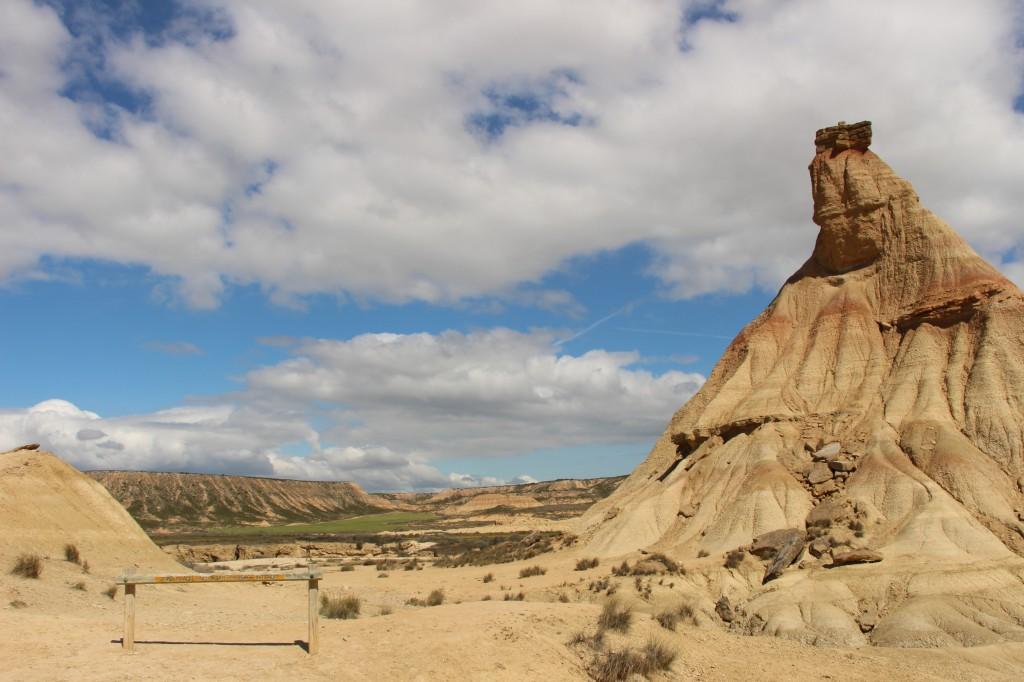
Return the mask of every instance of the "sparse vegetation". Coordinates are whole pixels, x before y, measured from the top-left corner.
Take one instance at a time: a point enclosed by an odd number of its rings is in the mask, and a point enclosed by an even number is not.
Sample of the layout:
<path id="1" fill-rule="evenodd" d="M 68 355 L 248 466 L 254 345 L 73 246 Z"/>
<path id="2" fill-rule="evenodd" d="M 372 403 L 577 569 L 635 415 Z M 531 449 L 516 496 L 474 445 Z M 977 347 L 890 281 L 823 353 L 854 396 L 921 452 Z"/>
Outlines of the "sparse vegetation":
<path id="1" fill-rule="evenodd" d="M 685 574 L 685 569 L 672 559 L 664 554 L 659 552 L 660 553 L 654 553 L 648 556 L 648 561 L 656 562 L 662 564 L 669 573 L 674 573 Z"/>
<path id="2" fill-rule="evenodd" d="M 36 554 L 21 554 L 16 560 L 15 564 L 10 573 L 26 578 L 37 579 L 41 576 L 43 566 L 41 557 Z"/>
<path id="3" fill-rule="evenodd" d="M 489 573 L 485 575 L 484 575 L 482 579 L 483 584 L 484 583 L 489 583 L 493 581 L 494 579 L 494 575 L 493 573 Z"/>
<path id="4" fill-rule="evenodd" d="M 566 536 L 560 533 L 535 531 L 524 536 L 520 533 L 509 533 L 501 535 L 457 538 L 446 537 L 440 548 L 446 555 L 438 558 L 434 565 L 440 567 L 455 567 L 467 565 L 483 565 L 503 563 L 533 558 L 555 549 L 555 542 L 561 539 L 564 544 Z"/>
<path id="5" fill-rule="evenodd" d="M 27 608 L 28 604 L 22 600 L 16 599 L 9 602 L 9 606 L 12 608 L 17 609 Z"/>
<path id="6" fill-rule="evenodd" d="M 443 589 L 433 589 L 428 596 L 426 600 L 426 606 L 436 606 L 440 605 L 444 602 L 445 596 Z"/>
<path id="7" fill-rule="evenodd" d="M 483 601 L 488 601 L 492 600 L 492 596 L 490 595 L 486 595 L 480 600 Z"/>
<path id="8" fill-rule="evenodd" d="M 84 560 L 81 565 L 82 571 L 85 574 L 89 574 L 91 569 L 89 562 L 86 560 Z"/>
<path id="9" fill-rule="evenodd" d="M 320 614 L 327 618 L 336 619 L 353 619 L 359 616 L 361 608 L 361 600 L 354 595 L 341 595 L 323 594 L 321 597 Z"/>
<path id="10" fill-rule="evenodd" d="M 703 549 L 698 552 L 698 558 L 704 558 L 709 556 L 709 552 Z"/>
<path id="11" fill-rule="evenodd" d="M 546 569 L 538 565 L 534 565 L 520 570 L 519 575 L 520 578 L 525 578 L 542 575 L 546 574 Z"/>
<path id="12" fill-rule="evenodd" d="M 727 553 L 723 566 L 729 569 L 734 569 L 740 566 L 746 554 L 743 550 L 734 550 Z"/>
<path id="13" fill-rule="evenodd" d="M 621 577 L 630 575 L 631 570 L 628 561 L 624 560 L 619 566 L 613 567 L 611 572 L 613 576 Z"/>
<path id="14" fill-rule="evenodd" d="M 390 606 L 385 605 L 380 607 L 379 610 L 378 615 L 381 616 L 391 615 L 394 612 Z"/>
<path id="15" fill-rule="evenodd" d="M 354 565 L 350 564 L 344 564 L 340 566 L 339 571 L 342 572 L 353 572 L 355 569 Z"/>
<path id="16" fill-rule="evenodd" d="M 692 607 L 687 604 L 680 604 L 678 607 L 658 613 L 655 618 L 662 627 L 673 632 L 680 621 L 686 621 L 693 622 L 694 618 L 694 613 Z"/>
<path id="17" fill-rule="evenodd" d="M 80 591 L 86 591 L 86 585 L 84 581 L 79 581 L 70 586 L 74 589 Z"/>
<path id="18" fill-rule="evenodd" d="M 603 577 L 591 582 L 588 586 L 588 590 L 594 592 L 600 592 L 605 590 L 609 588 L 610 583 L 610 579 L 607 577 Z"/>
<path id="19" fill-rule="evenodd" d="M 558 600 L 559 602 L 563 603 L 567 603 L 571 602 L 569 597 L 566 593 L 562 592 L 563 593 L 559 593 Z"/>
<path id="20" fill-rule="evenodd" d="M 582 571 L 592 569 L 599 565 L 599 559 L 595 557 L 588 559 L 582 559 L 578 560 L 575 566 L 574 570 L 578 571 Z"/>
<path id="21" fill-rule="evenodd" d="M 76 545 L 68 543 L 64 547 L 64 556 L 67 561 L 76 564 L 81 564 L 81 558 L 80 553 Z"/>
<path id="22" fill-rule="evenodd" d="M 387 578 L 389 577 L 389 573 L 385 572 L 381 572 L 376 576 L 379 578 Z"/>
<path id="23" fill-rule="evenodd" d="M 610 629 L 622 632 L 628 632 L 632 618 L 632 610 L 629 605 L 620 603 L 616 601 L 609 601 L 604 606 L 598 620 L 598 628 L 602 630 L 606 630 Z"/>
<path id="24" fill-rule="evenodd" d="M 114 600 L 118 591 L 117 585 L 112 585 L 105 589 L 102 593 L 110 599 Z"/>
<path id="25" fill-rule="evenodd" d="M 504 595 L 504 601 L 525 601 L 525 594 L 521 591 L 515 594 L 509 592 Z"/>
<path id="26" fill-rule="evenodd" d="M 663 643 L 652 640 L 639 650 L 627 649 L 606 652 L 597 655 L 588 667 L 588 673 L 595 682 L 616 682 L 630 679 L 637 675 L 647 677 L 653 672 L 669 670 L 676 657 L 676 652 Z"/>

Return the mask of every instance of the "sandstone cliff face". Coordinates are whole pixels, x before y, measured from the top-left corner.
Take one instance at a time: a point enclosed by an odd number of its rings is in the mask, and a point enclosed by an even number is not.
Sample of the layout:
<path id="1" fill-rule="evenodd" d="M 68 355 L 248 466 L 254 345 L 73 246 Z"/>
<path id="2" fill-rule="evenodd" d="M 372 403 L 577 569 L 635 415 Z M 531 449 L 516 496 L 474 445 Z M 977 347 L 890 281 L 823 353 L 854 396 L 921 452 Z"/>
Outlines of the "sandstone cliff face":
<path id="1" fill-rule="evenodd" d="M 870 123 L 819 130 L 810 169 L 815 221 L 820 229 L 812 257 L 785 284 L 771 305 L 735 338 L 699 393 L 678 411 L 645 462 L 607 499 L 585 516 L 582 528 L 594 550 L 613 555 L 650 545 L 684 556 L 719 553 L 749 544 L 756 535 L 783 528 L 811 529 L 847 525 L 827 534 L 822 565 L 844 551 L 870 549 L 885 558 L 870 569 L 878 579 L 871 589 L 854 585 L 870 567 L 858 566 L 825 572 L 803 571 L 780 580 L 789 590 L 744 595 L 769 632 L 853 644 L 865 641 L 850 606 L 870 599 L 896 610 L 870 633 L 872 641 L 891 644 L 982 643 L 1005 637 L 1024 639 L 1024 601 L 1021 597 L 1024 533 L 1024 295 L 979 256 L 942 221 L 922 206 L 913 188 L 870 150 Z M 973 570 L 967 584 L 936 581 L 887 600 L 884 587 L 896 573 L 909 580 L 942 565 L 947 576 Z M 808 598 L 817 603 L 817 617 L 801 607 Z M 947 594 L 952 589 L 969 595 L 954 599 Z M 997 593 L 1012 585 L 1016 596 Z"/>

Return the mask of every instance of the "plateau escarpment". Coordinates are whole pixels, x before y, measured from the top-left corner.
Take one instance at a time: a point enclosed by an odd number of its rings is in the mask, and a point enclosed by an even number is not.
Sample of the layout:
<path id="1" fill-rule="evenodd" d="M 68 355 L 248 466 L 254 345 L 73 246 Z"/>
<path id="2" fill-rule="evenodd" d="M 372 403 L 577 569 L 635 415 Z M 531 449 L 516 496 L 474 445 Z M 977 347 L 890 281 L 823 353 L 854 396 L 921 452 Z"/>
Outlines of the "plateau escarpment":
<path id="1" fill-rule="evenodd" d="M 1024 338 L 1024 295 L 921 203 L 912 186 L 869 150 L 872 128 L 865 122 L 819 130 L 810 168 L 814 221 L 820 228 L 812 256 L 784 285 L 772 303 L 732 341 L 702 389 L 676 413 L 646 461 L 609 497 L 586 514 L 580 527 L 591 549 L 607 555 L 651 547 L 684 558 L 751 550 L 766 533 L 789 531 L 799 551 L 779 540 L 760 554 L 770 566 L 750 564 L 717 579 L 712 587 L 742 605 L 748 630 L 823 642 L 922 646 L 1024 640 Z"/>
<path id="2" fill-rule="evenodd" d="M 149 528 L 323 521 L 361 514 L 399 509 L 402 505 L 368 493 L 353 482 L 323 482 L 206 474 L 117 471 L 93 471 L 86 474 L 102 484 L 131 514 L 143 526 Z"/>

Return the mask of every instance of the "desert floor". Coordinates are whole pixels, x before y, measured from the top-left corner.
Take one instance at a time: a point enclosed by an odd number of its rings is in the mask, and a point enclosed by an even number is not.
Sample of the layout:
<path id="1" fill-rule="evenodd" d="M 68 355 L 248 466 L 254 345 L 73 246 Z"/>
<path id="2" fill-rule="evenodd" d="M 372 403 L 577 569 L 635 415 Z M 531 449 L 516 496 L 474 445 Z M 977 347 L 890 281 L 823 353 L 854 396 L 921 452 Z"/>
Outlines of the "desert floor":
<path id="1" fill-rule="evenodd" d="M 135 654 L 121 651 L 123 597 L 120 592 L 113 601 L 100 592 L 111 583 L 109 576 L 83 575 L 70 563 L 48 559 L 41 580 L 0 576 L 4 607 L 0 608 L 0 678 L 15 680 L 247 680 L 251 679 L 468 680 L 587 679 L 585 667 L 591 656 L 586 646 L 566 646 L 574 633 L 594 631 L 601 600 L 585 589 L 590 580 L 608 575 L 608 565 L 584 572 L 574 572 L 575 554 L 565 551 L 522 562 L 492 566 L 390 571 L 385 579 L 373 566 L 360 566 L 349 572 L 327 571 L 320 589 L 331 593 L 353 592 L 362 598 L 362 614 L 356 620 L 320 620 L 321 653 L 315 657 L 305 653 L 307 596 L 305 582 L 138 587 Z M 1024 667 L 1024 644 L 954 649 L 821 648 L 769 637 L 745 637 L 714 627 L 679 626 L 675 633 L 661 628 L 649 613 L 658 607 L 638 601 L 629 635 L 612 635 L 611 646 L 641 645 L 653 636 L 671 644 L 679 652 L 671 671 L 657 679 L 708 680 L 826 679 L 845 680 L 1018 680 Z M 409 597 L 424 597 L 436 587 L 446 591 L 446 603 L 435 607 L 406 606 Z M 545 575 L 519 579 L 519 569 L 536 563 L 548 569 Z M 505 601 L 503 594 L 524 592 L 526 601 Z M 629 599 L 633 588 L 624 580 L 623 597 Z M 7 605 L 16 599 L 26 603 L 21 609 Z M 71 587 L 84 578 L 85 591 Z M 568 604 L 557 601 L 560 593 L 570 597 Z M 481 582 L 487 573 L 494 573 L 493 582 Z M 394 610 L 390 615 L 379 615 L 383 606 Z"/>

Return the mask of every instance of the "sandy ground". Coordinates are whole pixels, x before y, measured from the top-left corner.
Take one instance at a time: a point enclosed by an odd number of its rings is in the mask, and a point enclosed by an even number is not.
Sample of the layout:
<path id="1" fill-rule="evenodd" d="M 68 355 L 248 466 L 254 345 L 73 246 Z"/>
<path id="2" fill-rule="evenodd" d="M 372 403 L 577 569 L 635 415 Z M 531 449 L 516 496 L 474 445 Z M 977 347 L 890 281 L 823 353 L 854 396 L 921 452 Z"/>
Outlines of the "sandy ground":
<path id="1" fill-rule="evenodd" d="M 135 654 L 121 651 L 123 595 L 112 601 L 100 592 L 111 583 L 109 576 L 83 575 L 71 563 L 49 560 L 39 581 L 0 576 L 1 680 L 247 680 L 251 679 L 446 680 L 586 680 L 587 649 L 565 645 L 575 632 L 593 632 L 601 601 L 585 588 L 589 580 L 608 575 L 608 565 L 586 572 L 573 571 L 574 555 L 566 553 L 513 564 L 451 569 L 429 567 L 419 571 L 391 571 L 385 579 L 371 566 L 326 574 L 321 587 L 328 592 L 353 592 L 363 599 L 361 618 L 347 621 L 321 620 L 321 653 L 315 656 L 306 655 L 306 589 L 304 583 L 139 586 Z M 702 680 L 831 679 L 840 680 L 1018 680 L 1024 667 L 1024 644 L 936 650 L 818 648 L 772 638 L 735 635 L 715 627 L 681 626 L 675 633 L 664 630 L 648 615 L 672 599 L 671 591 L 662 587 L 650 605 L 636 597 L 629 580 L 622 580 L 619 597 L 634 602 L 638 610 L 628 637 L 612 637 L 611 646 L 640 645 L 652 636 L 671 644 L 679 653 L 671 671 L 659 679 Z M 435 588 L 445 589 L 446 603 L 430 608 L 406 606 L 408 597 L 424 597 Z M 548 568 L 547 575 L 519 579 L 518 570 L 534 563 Z M 524 591 L 527 601 L 503 601 L 504 593 Z M 16 598 L 28 604 L 22 609 L 7 605 Z M 86 583 L 84 591 L 71 587 L 81 579 Z M 573 601 L 564 604 L 556 599 L 563 593 Z M 493 582 L 481 582 L 486 573 L 494 573 Z M 383 607 L 394 610 L 391 615 L 378 615 Z"/>

